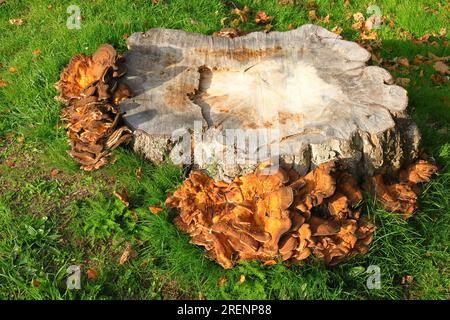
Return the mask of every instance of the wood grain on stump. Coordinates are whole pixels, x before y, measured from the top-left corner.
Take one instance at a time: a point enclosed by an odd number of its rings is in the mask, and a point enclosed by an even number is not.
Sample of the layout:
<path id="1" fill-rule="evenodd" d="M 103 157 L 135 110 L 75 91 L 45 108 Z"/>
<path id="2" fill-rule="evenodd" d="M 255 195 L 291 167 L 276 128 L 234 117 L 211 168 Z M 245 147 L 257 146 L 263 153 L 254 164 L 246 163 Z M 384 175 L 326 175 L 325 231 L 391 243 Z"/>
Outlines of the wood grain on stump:
<path id="1" fill-rule="evenodd" d="M 254 156 L 274 146 L 283 166 L 291 166 L 303 174 L 321 163 L 335 159 L 356 175 L 392 172 L 417 158 L 420 137 L 416 126 L 406 114 L 407 94 L 404 89 L 393 84 L 391 75 L 382 68 L 367 65 L 371 53 L 355 43 L 343 40 L 340 36 L 314 25 L 305 25 L 289 32 L 254 33 L 233 39 L 193 34 L 178 30 L 153 29 L 143 33 L 135 33 L 128 38 L 128 50 L 126 57 L 128 72 L 124 80 L 132 89 L 134 97 L 123 102 L 119 107 L 127 124 L 134 130 L 134 148 L 156 162 L 162 161 L 165 154 L 175 155 L 180 152 L 176 132 L 194 132 L 198 123 L 203 131 L 203 139 L 191 139 L 191 150 L 201 151 L 206 155 L 195 163 L 196 167 L 207 169 L 214 178 L 229 180 L 234 177 L 252 171 L 261 159 Z M 238 143 L 249 132 L 269 132 L 252 144 Z M 228 141 L 227 131 L 236 135 L 236 141 Z M 236 161 L 226 161 L 232 154 Z"/>

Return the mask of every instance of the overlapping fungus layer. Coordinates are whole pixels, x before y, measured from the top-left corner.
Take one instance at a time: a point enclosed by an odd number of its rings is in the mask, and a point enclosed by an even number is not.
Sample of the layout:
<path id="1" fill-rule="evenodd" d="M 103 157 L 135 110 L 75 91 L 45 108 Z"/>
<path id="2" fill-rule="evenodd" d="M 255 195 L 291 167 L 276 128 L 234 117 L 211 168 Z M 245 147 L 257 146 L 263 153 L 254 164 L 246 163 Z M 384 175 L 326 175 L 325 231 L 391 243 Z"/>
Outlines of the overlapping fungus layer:
<path id="1" fill-rule="evenodd" d="M 235 178 L 232 183 L 216 182 L 200 171 L 192 171 L 184 183 L 165 201 L 168 208 L 178 208 L 179 212 L 174 221 L 178 229 L 190 234 L 192 243 L 205 247 L 207 255 L 225 268 L 232 268 L 239 260 L 259 260 L 271 263 L 278 261 L 297 263 L 313 255 L 330 265 L 334 265 L 353 256 L 366 253 L 373 236 L 375 227 L 361 215 L 357 205 L 362 201 L 363 196 L 356 180 L 348 173 L 336 170 L 333 161 L 320 165 L 303 177 L 298 176 L 295 172 L 261 165 L 253 173 Z M 410 194 L 402 195 L 404 186 L 408 185 L 411 190 L 416 189 L 415 183 L 428 181 L 431 174 L 436 173 L 436 167 L 423 161 L 418 162 L 400 173 L 401 183 L 386 186 L 380 177 L 369 178 L 367 185 L 381 203 L 394 211 L 410 213 Z"/>
<path id="2" fill-rule="evenodd" d="M 60 95 L 56 98 L 67 105 L 59 114 L 64 122 L 71 149 L 67 153 L 79 163 L 82 169 L 88 171 L 99 168 L 107 163 L 107 159 L 112 149 L 131 138 L 131 131 L 125 126 L 120 126 L 121 118 L 115 107 L 120 101 L 131 96 L 129 88 L 117 80 L 127 72 L 122 58 L 109 44 L 104 44 L 91 56 L 80 54 L 73 57 L 61 74 L 60 79 L 55 85 Z"/>

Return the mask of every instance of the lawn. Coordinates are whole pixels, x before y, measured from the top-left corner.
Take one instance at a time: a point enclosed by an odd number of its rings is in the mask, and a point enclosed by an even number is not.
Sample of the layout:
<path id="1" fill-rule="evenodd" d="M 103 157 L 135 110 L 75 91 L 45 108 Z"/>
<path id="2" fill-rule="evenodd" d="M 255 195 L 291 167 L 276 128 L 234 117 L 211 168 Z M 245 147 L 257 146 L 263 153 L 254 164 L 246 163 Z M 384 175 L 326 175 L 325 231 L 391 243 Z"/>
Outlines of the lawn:
<path id="1" fill-rule="evenodd" d="M 426 0 L 344 1 L 297 1 L 283 5 L 276 0 L 188 0 L 86 1 L 0 0 L 0 299 L 340 299 L 450 299 L 450 109 L 448 83 L 437 83 L 430 78 L 435 72 L 431 64 L 411 64 L 416 55 L 449 56 L 448 39 L 441 30 L 449 25 L 450 9 L 447 1 Z M 378 226 L 369 253 L 332 268 L 312 259 L 296 266 L 261 266 L 259 262 L 243 263 L 228 271 L 204 257 L 201 249 L 188 243 L 188 237 L 178 232 L 170 221 L 177 212 L 167 210 L 157 215 L 150 213 L 148 206 L 162 206 L 167 194 L 181 183 L 187 171 L 170 164 L 155 166 L 125 147 L 114 150 L 115 162 L 95 172 L 82 172 L 66 152 L 68 148 L 64 129 L 58 115 L 61 105 L 52 98 L 57 94 L 53 86 L 70 57 L 80 52 L 91 54 L 101 43 L 110 43 L 120 51 L 126 50 L 126 35 L 156 27 L 172 28 L 211 35 L 222 28 L 221 21 L 230 24 L 234 18 L 230 9 L 246 5 L 254 12 L 261 10 L 274 17 L 273 30 L 284 31 L 310 22 L 312 9 L 318 18 L 312 21 L 329 29 L 341 26 L 343 38 L 357 41 L 359 33 L 352 28 L 354 13 L 361 12 L 367 17 L 366 9 L 372 4 L 378 4 L 384 20 L 377 32 L 379 39 L 369 42 L 376 56 L 393 63 L 399 57 L 407 57 L 411 66 L 399 66 L 390 70 L 395 77 L 408 78 L 409 112 L 422 131 L 424 151 L 435 158 L 440 167 L 440 173 L 426 187 L 420 198 L 420 208 L 408 222 L 395 214 L 384 211 L 372 201 L 364 203 L 364 211 Z M 72 264 L 81 267 L 81 290 L 68 290 L 66 284 L 67 270 Z M 381 274 L 381 288 L 367 289 L 367 268 L 372 265 L 379 266 Z M 80 29 L 68 29 L 65 24 L 70 15 L 66 10 L 72 4 L 81 8 Z M 112 193 L 125 189 L 130 193 L 130 207 L 125 207 Z M 246 31 L 257 31 L 263 29 L 250 19 L 239 27 Z M 409 35 L 416 39 L 432 33 L 431 37 L 422 43 L 408 39 Z M 10 23 L 9 19 L 23 19 L 22 23 Z M 124 251 L 129 252 L 129 258 L 121 261 Z M 143 171 L 140 179 L 134 172 L 139 168 Z"/>

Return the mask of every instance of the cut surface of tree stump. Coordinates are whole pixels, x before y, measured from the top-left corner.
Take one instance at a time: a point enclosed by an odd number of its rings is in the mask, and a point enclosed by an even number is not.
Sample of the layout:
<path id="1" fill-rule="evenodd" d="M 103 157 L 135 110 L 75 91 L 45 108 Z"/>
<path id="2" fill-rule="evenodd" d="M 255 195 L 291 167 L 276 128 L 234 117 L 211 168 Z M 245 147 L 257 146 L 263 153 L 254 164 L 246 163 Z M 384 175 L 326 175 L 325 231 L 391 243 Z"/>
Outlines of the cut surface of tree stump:
<path id="1" fill-rule="evenodd" d="M 382 68 L 367 65 L 371 53 L 355 43 L 343 40 L 340 36 L 314 25 L 306 25 L 288 32 L 254 33 L 232 39 L 193 34 L 178 30 L 152 29 L 144 33 L 135 33 L 128 38 L 128 50 L 125 56 L 128 72 L 124 80 L 135 96 L 118 105 L 127 124 L 134 132 L 134 148 L 159 163 L 167 153 L 174 158 L 179 157 L 182 132 L 190 134 L 190 156 L 195 167 L 208 170 L 211 176 L 229 181 L 236 176 L 251 172 L 267 152 L 271 158 L 278 155 L 281 164 L 304 174 L 321 163 L 335 159 L 357 176 L 392 172 L 417 158 L 420 136 L 417 127 L 407 116 L 406 109 L 408 102 L 406 90 L 393 84 L 391 75 Z M 194 138 L 200 127 L 201 139 Z M 196 152 L 204 155 L 193 160 Z"/>

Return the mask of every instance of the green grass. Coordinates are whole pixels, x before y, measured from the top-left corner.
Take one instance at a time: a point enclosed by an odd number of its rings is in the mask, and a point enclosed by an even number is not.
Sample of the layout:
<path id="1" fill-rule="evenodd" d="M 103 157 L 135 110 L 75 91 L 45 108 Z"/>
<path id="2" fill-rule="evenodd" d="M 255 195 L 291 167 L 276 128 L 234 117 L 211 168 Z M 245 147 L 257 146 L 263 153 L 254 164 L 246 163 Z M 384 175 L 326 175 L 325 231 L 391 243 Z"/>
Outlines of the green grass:
<path id="1" fill-rule="evenodd" d="M 253 11 L 262 10 L 274 17 L 273 28 L 281 31 L 307 23 L 308 6 L 297 0 L 297 5 L 279 6 L 276 1 L 162 0 L 155 6 L 149 1 L 19 1 L 6 0 L 0 7 L 0 78 L 10 85 L 0 89 L 0 299 L 167 299 L 204 297 L 210 299 L 450 299 L 450 108 L 448 100 L 448 85 L 437 86 L 430 81 L 432 66 L 424 65 L 404 76 L 401 68 L 392 74 L 411 78 L 409 111 L 420 127 L 426 152 L 435 157 L 441 168 L 439 175 L 428 185 L 420 199 L 420 209 L 406 222 L 394 214 L 385 212 L 369 201 L 365 205 L 365 211 L 378 225 L 369 253 L 331 269 L 313 259 L 294 267 L 279 265 L 262 267 L 256 262 L 239 264 L 234 270 L 226 270 L 203 257 L 202 250 L 188 243 L 188 237 L 179 233 L 170 222 L 175 211 L 153 215 L 147 209 L 149 205 L 162 205 L 167 194 L 181 182 L 186 172 L 169 164 L 156 167 L 124 148 L 115 151 L 116 162 L 96 172 L 82 173 L 64 151 L 68 148 L 58 115 L 61 106 L 52 99 L 57 94 L 53 88 L 62 68 L 74 54 L 81 52 L 90 54 L 102 43 L 109 42 L 120 50 L 126 50 L 122 35 L 157 27 L 175 28 L 208 34 L 221 29 L 221 18 L 231 17 L 230 7 L 248 5 Z M 413 59 L 416 53 L 426 55 L 429 51 L 439 56 L 449 55 L 448 46 L 443 46 L 444 38 L 437 39 L 438 47 L 428 44 L 419 45 L 401 38 L 396 31 L 399 27 L 417 37 L 430 32 L 437 32 L 448 24 L 449 14 L 444 1 L 387 1 L 378 1 L 382 14 L 396 21 L 393 30 L 384 23 L 378 32 L 381 39 L 377 50 L 385 60 L 403 56 Z M 317 0 L 319 16 L 331 15 L 329 23 L 317 23 L 330 29 L 337 25 L 342 27 L 345 39 L 356 40 L 357 32 L 351 29 L 350 13 L 365 12 L 371 1 L 351 1 L 347 8 L 342 1 Z M 66 290 L 67 267 L 79 264 L 83 273 L 81 290 Z M 81 6 L 81 30 L 70 30 L 65 27 L 67 16 L 66 9 L 71 3 Z M 367 290 L 365 269 L 371 265 L 379 265 L 381 272 L 381 289 Z M 111 193 L 126 188 L 130 195 L 130 208 L 125 208 Z M 136 255 L 122 266 L 118 262 L 127 244 L 133 245 Z M 10 18 L 22 18 L 26 23 L 20 27 L 8 24 Z M 249 21 L 241 27 L 250 32 L 262 28 Z M 400 279 L 408 274 L 413 277 L 412 283 L 403 286 Z M 88 280 L 85 273 L 89 269 L 96 270 L 97 278 Z M 142 166 L 142 177 L 139 181 L 133 172 Z M 223 285 L 216 286 L 221 276 L 227 279 Z M 17 67 L 17 73 L 8 72 L 9 67 Z M 247 280 L 240 285 L 239 278 L 243 274 Z M 32 55 L 35 49 L 42 50 L 40 55 Z M 59 170 L 56 176 L 51 175 L 52 168 Z M 425 7 L 437 10 L 434 14 Z M 423 68 L 424 77 L 418 76 Z"/>

